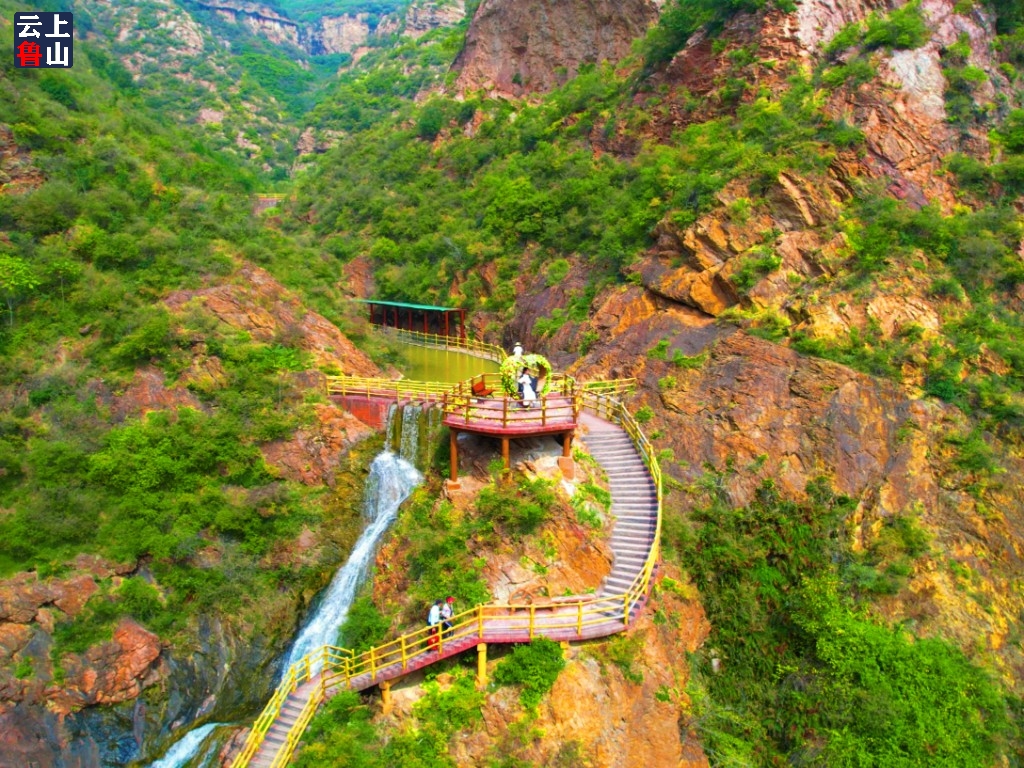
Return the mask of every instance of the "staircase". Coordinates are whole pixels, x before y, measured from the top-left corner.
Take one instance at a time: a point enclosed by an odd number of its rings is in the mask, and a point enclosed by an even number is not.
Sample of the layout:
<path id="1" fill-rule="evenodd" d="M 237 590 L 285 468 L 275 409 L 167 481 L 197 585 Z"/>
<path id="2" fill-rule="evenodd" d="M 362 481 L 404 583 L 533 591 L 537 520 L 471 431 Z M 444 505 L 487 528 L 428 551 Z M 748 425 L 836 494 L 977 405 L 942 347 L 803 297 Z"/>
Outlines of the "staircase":
<path id="1" fill-rule="evenodd" d="M 589 414 L 583 414 L 579 421 L 588 431 L 583 439 L 590 453 L 606 473 L 612 499 L 611 512 L 615 519 L 610 542 L 614 557 L 612 570 L 605 578 L 598 591 L 598 595 L 622 594 L 628 591 L 642 572 L 655 540 L 657 527 L 658 505 L 657 490 L 651 475 L 632 440 L 621 427 Z"/>
<path id="2" fill-rule="evenodd" d="M 270 768 L 274 765 L 275 761 L 300 715 L 313 692 L 319 684 L 319 676 L 295 689 L 287 698 L 273 724 L 267 732 L 259 749 L 248 764 L 252 768 Z"/>

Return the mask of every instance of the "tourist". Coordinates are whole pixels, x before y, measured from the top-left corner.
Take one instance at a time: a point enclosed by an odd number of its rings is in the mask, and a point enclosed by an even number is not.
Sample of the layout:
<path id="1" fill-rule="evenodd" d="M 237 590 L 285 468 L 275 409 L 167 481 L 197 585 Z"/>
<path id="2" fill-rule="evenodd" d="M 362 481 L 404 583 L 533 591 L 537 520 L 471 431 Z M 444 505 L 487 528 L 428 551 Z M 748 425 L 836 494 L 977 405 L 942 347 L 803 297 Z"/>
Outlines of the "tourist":
<path id="1" fill-rule="evenodd" d="M 428 650 L 432 651 L 437 649 L 438 643 L 439 624 L 441 619 L 441 614 L 442 600 L 438 599 L 432 605 L 429 610 L 427 622 L 429 627 L 428 642 Z"/>
<path id="2" fill-rule="evenodd" d="M 529 408 L 535 404 L 536 400 L 535 379 L 531 376 L 526 368 L 523 368 L 521 375 L 518 380 L 520 386 L 522 407 Z"/>
<path id="3" fill-rule="evenodd" d="M 450 637 L 452 633 L 451 631 L 453 626 L 452 618 L 454 614 L 454 597 L 448 596 L 440 611 L 443 635 L 446 638 Z"/>
<path id="4" fill-rule="evenodd" d="M 514 345 L 512 355 L 513 358 L 517 360 L 521 360 L 523 356 L 523 348 L 520 342 L 517 341 Z M 521 402 L 523 399 L 523 384 L 517 382 L 518 395 Z"/>

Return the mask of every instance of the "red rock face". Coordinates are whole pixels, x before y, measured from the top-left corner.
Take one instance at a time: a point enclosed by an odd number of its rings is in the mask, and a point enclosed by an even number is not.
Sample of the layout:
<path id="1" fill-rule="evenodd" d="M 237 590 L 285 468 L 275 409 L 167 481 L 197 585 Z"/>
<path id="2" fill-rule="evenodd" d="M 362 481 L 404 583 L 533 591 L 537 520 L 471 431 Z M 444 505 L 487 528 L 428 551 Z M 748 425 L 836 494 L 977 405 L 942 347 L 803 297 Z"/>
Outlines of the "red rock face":
<path id="1" fill-rule="evenodd" d="M 327 319 L 305 307 L 265 270 L 250 264 L 243 264 L 239 271 L 240 282 L 192 291 L 178 291 L 168 296 L 165 302 L 171 309 L 180 309 L 191 301 L 195 301 L 228 325 L 247 332 L 257 341 L 270 343 L 283 338 L 311 353 L 318 366 L 332 368 L 345 374 L 361 376 L 380 376 L 380 369 Z"/>
<path id="2" fill-rule="evenodd" d="M 279 469 L 285 477 L 309 485 L 323 484 L 334 487 L 336 468 L 348 447 L 372 434 L 374 430 L 354 415 L 331 404 L 319 404 L 315 406 L 316 423 L 309 427 L 300 428 L 291 439 L 276 441 L 260 446 L 265 460 Z"/>
<path id="3" fill-rule="evenodd" d="M 124 394 L 116 398 L 112 410 L 114 416 L 123 419 L 129 416 L 141 415 L 151 411 L 187 407 L 199 410 L 201 406 L 199 399 L 180 382 L 168 388 L 164 383 L 165 375 L 156 368 L 143 368 L 137 370 L 132 382 Z"/>
<path id="4" fill-rule="evenodd" d="M 546 91 L 574 76 L 584 64 L 619 60 L 629 52 L 632 44 L 658 17 L 657 5 L 650 0 L 483 0 L 475 15 L 467 35 L 465 47 L 456 60 L 453 68 L 460 73 L 455 88 L 460 91 L 483 89 L 495 95 L 515 96 Z"/>

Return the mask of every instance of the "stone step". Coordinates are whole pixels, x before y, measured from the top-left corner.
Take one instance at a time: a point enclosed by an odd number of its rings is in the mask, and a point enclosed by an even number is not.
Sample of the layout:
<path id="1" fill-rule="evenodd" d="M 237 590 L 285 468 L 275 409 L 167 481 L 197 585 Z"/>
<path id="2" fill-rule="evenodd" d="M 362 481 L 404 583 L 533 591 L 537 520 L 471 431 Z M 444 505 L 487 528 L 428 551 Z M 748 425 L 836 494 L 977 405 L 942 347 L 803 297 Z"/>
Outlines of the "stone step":
<path id="1" fill-rule="evenodd" d="M 656 518 L 653 514 L 639 513 L 633 513 L 631 514 L 621 514 L 616 516 L 612 530 L 613 536 L 620 532 L 619 523 L 630 527 L 647 526 L 653 531 L 656 522 Z"/>
<path id="2" fill-rule="evenodd" d="M 628 482 L 616 483 L 614 478 L 611 483 L 611 487 L 610 491 L 612 503 L 617 503 L 630 502 L 638 500 L 648 500 L 656 503 L 657 497 L 656 488 L 647 480 L 632 480 Z"/>
<path id="3" fill-rule="evenodd" d="M 636 542 L 625 543 L 621 542 L 612 548 L 616 558 L 623 556 L 629 557 L 632 556 L 640 556 L 646 559 L 650 548 L 646 543 Z"/>
<path id="4" fill-rule="evenodd" d="M 624 490 L 617 493 L 613 494 L 612 501 L 613 506 L 627 504 L 650 504 L 656 507 L 657 501 L 657 497 L 653 492 L 640 489 L 634 490 Z"/>
<path id="5" fill-rule="evenodd" d="M 591 451 L 591 455 L 598 460 L 606 460 L 610 461 L 620 459 L 630 459 L 642 462 L 639 453 L 631 446 L 627 447 L 603 448 Z"/>
<path id="6" fill-rule="evenodd" d="M 608 590 L 612 593 L 623 593 L 630 589 L 635 580 L 635 574 L 629 578 L 623 577 L 617 577 L 611 576 L 607 577 L 604 584 L 604 588 Z"/>
<path id="7" fill-rule="evenodd" d="M 614 533 L 610 540 L 610 544 L 613 550 L 617 552 L 620 547 L 638 547 L 643 548 L 647 552 L 653 544 L 654 539 L 653 530 L 649 533 L 636 533 L 626 530 L 622 530 Z"/>

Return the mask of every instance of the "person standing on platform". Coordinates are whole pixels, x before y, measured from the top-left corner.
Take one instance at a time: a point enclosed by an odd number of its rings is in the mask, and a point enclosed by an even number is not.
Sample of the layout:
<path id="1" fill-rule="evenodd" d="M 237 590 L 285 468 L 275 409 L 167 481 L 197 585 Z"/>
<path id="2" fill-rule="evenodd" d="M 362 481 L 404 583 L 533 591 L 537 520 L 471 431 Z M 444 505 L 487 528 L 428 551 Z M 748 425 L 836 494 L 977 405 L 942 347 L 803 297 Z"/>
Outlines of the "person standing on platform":
<path id="1" fill-rule="evenodd" d="M 441 611 L 442 601 L 438 598 L 429 609 L 427 622 L 429 627 L 428 638 L 428 650 L 433 651 L 437 649 L 438 643 L 439 625 L 441 618 Z"/>
<path id="2" fill-rule="evenodd" d="M 451 636 L 453 624 L 452 619 L 454 612 L 454 604 L 455 600 L 453 596 L 448 596 L 440 611 L 440 615 L 442 627 L 443 637 L 447 638 Z"/>
<path id="3" fill-rule="evenodd" d="M 524 367 L 518 381 L 521 393 L 521 399 L 522 407 L 529 408 L 535 404 L 536 400 L 536 392 L 534 388 L 534 379 Z"/>

